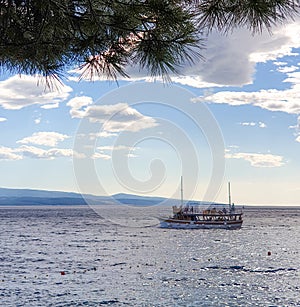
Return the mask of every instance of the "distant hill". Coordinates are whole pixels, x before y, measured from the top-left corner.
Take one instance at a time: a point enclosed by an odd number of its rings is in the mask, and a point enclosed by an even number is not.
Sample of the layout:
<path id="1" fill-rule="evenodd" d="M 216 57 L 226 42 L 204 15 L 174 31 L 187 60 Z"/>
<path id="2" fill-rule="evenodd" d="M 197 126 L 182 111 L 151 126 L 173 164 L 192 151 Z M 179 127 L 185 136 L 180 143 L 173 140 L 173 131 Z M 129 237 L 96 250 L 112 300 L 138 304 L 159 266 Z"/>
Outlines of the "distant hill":
<path id="1" fill-rule="evenodd" d="M 121 204 L 133 206 L 153 206 L 161 204 L 166 205 L 180 205 L 180 199 L 170 199 L 161 197 L 143 196 L 121 193 L 110 196 L 99 196 L 88 194 L 83 195 L 79 193 L 41 190 L 27 189 L 18 189 L 0 188 L 0 206 L 22 206 L 37 205 L 92 205 L 115 204 Z M 208 202 L 194 201 L 184 201 L 185 204 L 193 205 L 198 204 L 208 205 Z"/>
<path id="2" fill-rule="evenodd" d="M 0 197 L 36 197 L 51 198 L 68 197 L 72 197 L 76 198 L 81 194 L 72 192 L 50 191 L 44 190 L 24 189 L 16 189 L 4 188 L 0 188 Z"/>
<path id="3" fill-rule="evenodd" d="M 22 189 L 16 189 L 0 188 L 0 205 L 62 205 L 86 205 L 85 197 L 78 193 L 71 192 L 51 191 L 44 190 Z M 90 195 L 91 199 L 93 199 L 94 195 Z M 96 201 L 101 201 L 100 197 Z"/>
<path id="4" fill-rule="evenodd" d="M 0 205 L 12 206 L 46 205 L 84 205 L 91 204 L 95 205 L 106 204 L 120 204 L 140 206 L 153 206 L 161 203 L 170 204 L 178 204 L 178 200 L 171 200 L 160 197 L 147 197 L 121 193 L 110 196 L 81 195 L 80 193 L 43 190 L 23 189 L 18 189 L 0 188 Z"/>
<path id="5" fill-rule="evenodd" d="M 121 194 L 116 194 L 112 196 L 113 199 L 118 202 L 124 204 L 130 205 L 147 206 L 151 206 L 170 201 L 168 199 L 160 197 L 153 197 L 141 196 L 129 194 L 119 193 Z"/>

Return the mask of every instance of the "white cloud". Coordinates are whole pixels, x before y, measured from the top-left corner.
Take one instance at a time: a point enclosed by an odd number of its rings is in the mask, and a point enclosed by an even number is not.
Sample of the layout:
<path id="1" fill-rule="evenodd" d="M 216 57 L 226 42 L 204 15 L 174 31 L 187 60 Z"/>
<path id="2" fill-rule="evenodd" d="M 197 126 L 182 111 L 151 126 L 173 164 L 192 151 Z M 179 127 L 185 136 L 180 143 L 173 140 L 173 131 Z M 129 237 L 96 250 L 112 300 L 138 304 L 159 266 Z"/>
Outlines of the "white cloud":
<path id="1" fill-rule="evenodd" d="M 239 123 L 240 125 L 245 126 L 253 126 L 251 127 L 258 126 L 260 128 L 265 128 L 267 127 L 265 123 L 261 122 L 243 122 Z"/>
<path id="2" fill-rule="evenodd" d="M 274 61 L 273 64 L 277 66 L 284 66 L 288 64 L 287 62 Z"/>
<path id="3" fill-rule="evenodd" d="M 274 30 L 272 35 L 266 40 L 262 41 L 256 51 L 251 54 L 251 60 L 254 60 L 256 62 L 265 62 L 271 60 L 275 60 L 282 57 L 290 55 L 297 55 L 297 53 L 293 53 L 293 48 L 300 48 L 300 38 L 298 34 L 299 32 L 300 20 L 295 20 L 288 24 L 279 26 Z"/>
<path id="4" fill-rule="evenodd" d="M 134 147 L 130 147 L 123 145 L 118 145 L 116 146 L 101 146 L 97 147 L 97 150 L 104 151 L 123 150 L 135 150 L 138 148 Z"/>
<path id="5" fill-rule="evenodd" d="M 111 155 L 103 153 L 104 152 L 95 152 L 92 157 L 94 159 L 98 159 L 109 160 L 111 159 Z"/>
<path id="6" fill-rule="evenodd" d="M 87 96 L 79 96 L 81 97 L 76 97 L 71 99 L 67 104 L 71 109 L 70 112 L 72 118 L 81 118 L 85 117 L 86 112 L 86 108 L 87 106 L 92 104 L 93 102 L 92 98 Z"/>
<path id="7" fill-rule="evenodd" d="M 97 122 L 102 124 L 102 134 L 106 136 L 112 136 L 115 132 L 126 131 L 136 132 L 145 129 L 153 127 L 157 125 L 155 119 L 143 115 L 135 109 L 130 106 L 126 103 L 120 103 L 108 105 L 91 105 L 93 100 L 89 97 L 84 96 L 82 97 L 77 97 L 69 101 L 67 105 L 71 107 L 70 113 L 72 117 L 81 118 L 87 118 L 91 122 L 97 123 Z"/>
<path id="8" fill-rule="evenodd" d="M 297 120 L 297 124 L 294 126 L 290 128 L 294 128 L 295 129 L 295 133 L 297 137 L 296 138 L 295 140 L 298 142 L 300 142 L 300 116 L 298 116 Z"/>
<path id="9" fill-rule="evenodd" d="M 16 153 L 14 149 L 2 146 L 0 146 L 0 160 L 21 160 L 22 158 L 22 156 L 20 154 Z"/>
<path id="10" fill-rule="evenodd" d="M 117 136 L 117 134 L 115 133 L 111 133 L 106 131 L 102 131 L 98 133 L 92 133 L 89 135 L 91 139 L 102 138 L 108 138 Z"/>
<path id="11" fill-rule="evenodd" d="M 118 145 L 116 146 L 100 146 L 96 148 L 96 151 L 93 156 L 93 159 L 102 159 L 106 160 L 111 159 L 112 152 L 115 151 L 124 151 L 127 156 L 132 158 L 138 156 L 133 152 L 140 148 L 136 147 L 134 147 L 122 145 Z"/>
<path id="12" fill-rule="evenodd" d="M 18 110 L 31 105 L 39 105 L 44 108 L 50 108 L 57 107 L 60 102 L 66 100 L 72 90 L 69 86 L 62 86 L 56 90 L 51 90 L 42 85 L 37 84 L 39 79 L 35 77 L 31 76 L 27 76 L 23 75 L 19 76 L 15 75 L 3 81 L 0 81 L 0 106 L 6 109 Z"/>
<path id="13" fill-rule="evenodd" d="M 256 123 L 254 122 L 243 122 L 241 123 L 240 124 L 240 125 L 245 126 L 256 126 Z"/>
<path id="14" fill-rule="evenodd" d="M 229 145 L 228 148 L 230 149 L 225 149 L 225 151 L 230 151 L 232 149 L 233 150 L 237 150 L 235 149 L 241 148 L 237 145 Z"/>
<path id="15" fill-rule="evenodd" d="M 85 155 L 77 152 L 71 149 L 57 148 L 52 148 L 47 150 L 33 146 L 23 145 L 17 148 L 12 148 L 0 146 L 0 160 L 21 160 L 25 157 L 35 159 L 41 159 L 52 160 L 56 158 L 72 157 L 81 158 L 85 158 Z"/>
<path id="16" fill-rule="evenodd" d="M 266 128 L 267 126 L 265 123 L 261 122 L 259 122 L 258 125 L 260 128 Z"/>
<path id="17" fill-rule="evenodd" d="M 217 93 L 213 94 L 206 94 L 208 95 L 198 97 L 193 99 L 193 102 L 205 102 L 226 104 L 235 106 L 240 105 L 244 105 L 248 104 L 272 111 L 278 111 L 285 112 L 291 114 L 300 114 L 300 72 L 293 72 L 287 74 L 288 78 L 283 81 L 286 82 L 290 82 L 292 85 L 290 89 L 282 90 L 272 89 L 266 90 L 262 90 L 255 92 L 221 91 Z"/>
<path id="18" fill-rule="evenodd" d="M 300 116 L 298 116 L 297 121 L 298 122 L 294 125 L 292 125 L 287 128 L 292 129 L 295 131 L 294 134 L 296 137 L 295 141 L 300 142 Z"/>
<path id="19" fill-rule="evenodd" d="M 265 123 L 261 122 L 258 123 L 259 128 L 267 128 L 267 125 Z"/>
<path id="20" fill-rule="evenodd" d="M 75 156 L 78 158 L 82 158 L 85 156 L 82 154 L 80 154 L 70 149 L 53 148 L 46 150 L 33 146 L 22 145 L 22 146 L 16 149 L 15 150 L 15 151 L 20 153 L 25 157 L 33 158 L 34 159 L 48 159 L 52 160 L 56 158 L 67 157 L 71 157 Z"/>
<path id="21" fill-rule="evenodd" d="M 218 83 L 217 80 L 213 82 L 211 81 L 205 81 L 203 77 L 203 73 L 200 74 L 200 71 L 199 74 L 200 75 L 182 76 L 172 76 L 172 82 L 197 88 L 223 87 L 225 85 L 222 83 Z"/>
<path id="22" fill-rule="evenodd" d="M 118 135 L 117 133 L 113 133 L 106 131 L 99 131 L 101 132 L 94 133 L 90 133 L 84 134 L 86 133 L 80 133 L 76 134 L 76 137 L 79 138 L 87 140 L 88 138 L 91 141 L 93 141 L 98 138 L 109 138 L 114 137 Z"/>
<path id="23" fill-rule="evenodd" d="M 282 66 L 277 69 L 277 71 L 281 72 L 282 73 L 288 73 L 293 72 L 298 70 L 298 68 L 299 67 L 295 66 L 291 65 L 293 66 Z"/>
<path id="24" fill-rule="evenodd" d="M 0 122 L 3 122 L 7 120 L 6 118 L 2 117 L 0 117 Z"/>
<path id="25" fill-rule="evenodd" d="M 138 155 L 131 153 L 130 153 L 126 156 L 129 158 L 134 158 L 138 157 Z"/>
<path id="26" fill-rule="evenodd" d="M 120 103 L 113 105 L 99 105 L 88 107 L 86 115 L 92 122 L 99 122 L 103 124 L 103 130 L 108 131 L 114 133 L 114 132 L 127 131 L 135 132 L 152 127 L 157 126 L 155 119 L 143 115 L 135 109 L 131 107 L 125 103 Z"/>
<path id="27" fill-rule="evenodd" d="M 51 109 L 58 108 L 59 107 L 59 103 L 57 101 L 56 103 L 46 104 L 41 106 L 41 108 L 46 109 Z"/>
<path id="28" fill-rule="evenodd" d="M 17 142 L 17 143 L 26 144 L 31 144 L 42 145 L 51 147 L 55 147 L 58 143 L 63 141 L 68 138 L 70 137 L 68 136 L 60 133 L 54 132 L 34 132 L 32 136 L 26 137 L 18 141 Z"/>
<path id="29" fill-rule="evenodd" d="M 284 165 L 283 157 L 278 155 L 267 154 L 253 153 L 245 153 L 239 152 L 241 153 L 227 153 L 225 154 L 225 158 L 230 159 L 242 159 L 248 162 L 250 162 L 251 166 L 255 167 L 266 168 L 279 167 L 283 165 Z"/>

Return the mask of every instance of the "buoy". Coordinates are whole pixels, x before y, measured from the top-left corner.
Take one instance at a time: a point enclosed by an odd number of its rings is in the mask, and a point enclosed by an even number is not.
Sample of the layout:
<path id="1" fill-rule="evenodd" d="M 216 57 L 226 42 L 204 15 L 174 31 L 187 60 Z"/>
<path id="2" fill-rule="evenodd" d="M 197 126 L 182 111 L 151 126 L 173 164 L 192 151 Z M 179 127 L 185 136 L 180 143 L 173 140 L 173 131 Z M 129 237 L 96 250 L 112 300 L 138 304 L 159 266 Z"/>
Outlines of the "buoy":
<path id="1" fill-rule="evenodd" d="M 65 275 L 65 272 L 63 271 L 60 272 L 61 275 Z"/>
<path id="2" fill-rule="evenodd" d="M 267 255 L 270 256 L 271 256 L 271 251 L 268 251 Z"/>

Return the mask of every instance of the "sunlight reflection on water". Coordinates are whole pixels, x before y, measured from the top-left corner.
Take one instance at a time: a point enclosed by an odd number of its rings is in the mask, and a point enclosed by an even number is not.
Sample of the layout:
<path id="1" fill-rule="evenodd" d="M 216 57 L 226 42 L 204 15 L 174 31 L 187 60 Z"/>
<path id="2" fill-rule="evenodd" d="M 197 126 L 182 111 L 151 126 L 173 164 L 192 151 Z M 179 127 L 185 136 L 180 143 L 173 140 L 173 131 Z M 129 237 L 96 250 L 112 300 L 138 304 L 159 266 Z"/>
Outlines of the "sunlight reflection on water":
<path id="1" fill-rule="evenodd" d="M 1 228 L 0 298 L 2 306 L 155 306 L 300 306 L 299 287 L 299 227 L 300 209 L 280 209 L 274 210 L 256 209 L 246 210 L 243 228 L 235 231 L 221 230 L 167 230 L 156 227 L 131 228 L 124 226 L 117 226 L 99 218 L 91 209 L 82 207 L 34 207 L 30 208 L 0 208 Z M 166 210 L 162 213 L 168 214 L 170 208 L 153 207 L 152 210 Z M 140 213 L 140 219 L 148 218 Z"/>

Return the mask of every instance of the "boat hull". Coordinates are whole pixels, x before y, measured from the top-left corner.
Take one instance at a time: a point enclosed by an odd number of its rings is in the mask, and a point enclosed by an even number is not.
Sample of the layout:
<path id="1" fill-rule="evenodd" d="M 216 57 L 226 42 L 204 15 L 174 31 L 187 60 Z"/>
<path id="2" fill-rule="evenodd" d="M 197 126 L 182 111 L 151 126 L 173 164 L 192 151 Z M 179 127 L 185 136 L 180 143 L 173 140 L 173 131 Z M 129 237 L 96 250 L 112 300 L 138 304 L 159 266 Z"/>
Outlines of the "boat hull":
<path id="1" fill-rule="evenodd" d="M 161 228 L 182 229 L 240 229 L 242 226 L 243 221 L 190 221 L 171 219 L 160 220 L 160 226 Z"/>

